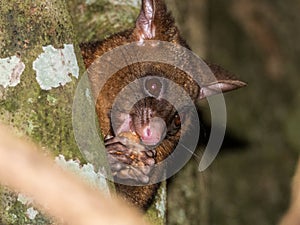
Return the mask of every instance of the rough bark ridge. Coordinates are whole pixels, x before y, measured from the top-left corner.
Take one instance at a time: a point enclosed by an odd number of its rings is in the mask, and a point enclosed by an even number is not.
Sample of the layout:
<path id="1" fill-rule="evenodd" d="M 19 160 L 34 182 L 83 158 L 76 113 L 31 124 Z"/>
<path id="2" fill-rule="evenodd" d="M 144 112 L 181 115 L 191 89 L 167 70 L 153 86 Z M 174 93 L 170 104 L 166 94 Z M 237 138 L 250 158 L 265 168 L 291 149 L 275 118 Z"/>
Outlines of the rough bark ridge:
<path id="1" fill-rule="evenodd" d="M 16 1 L 1 0 L 0 5 L 0 103 L 0 121 L 11 126 L 21 136 L 27 137 L 37 143 L 44 149 L 52 149 L 45 154 L 62 154 L 68 158 L 82 158 L 76 144 L 72 130 L 72 103 L 76 82 L 79 73 L 75 53 L 79 53 L 75 44 L 71 20 L 64 1 Z M 39 214 L 33 219 L 28 215 L 29 205 L 24 205 L 16 195 L 2 187 L 0 194 L 0 215 L 2 224 L 49 224 L 49 220 Z M 64 65 L 64 62 L 69 68 L 61 78 L 56 65 Z M 47 80 L 51 75 L 55 81 Z M 41 48 L 48 46 L 48 49 Z"/>

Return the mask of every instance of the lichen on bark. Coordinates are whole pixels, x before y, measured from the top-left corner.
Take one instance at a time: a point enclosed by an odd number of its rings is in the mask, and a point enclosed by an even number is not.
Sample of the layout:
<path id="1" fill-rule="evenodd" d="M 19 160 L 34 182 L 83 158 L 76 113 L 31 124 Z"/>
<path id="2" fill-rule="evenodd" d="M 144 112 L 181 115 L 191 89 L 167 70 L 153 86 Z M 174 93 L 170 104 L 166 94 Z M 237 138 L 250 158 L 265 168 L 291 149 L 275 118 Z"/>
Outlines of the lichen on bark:
<path id="1" fill-rule="evenodd" d="M 55 155 L 61 154 L 68 158 L 80 159 L 83 163 L 83 158 L 76 144 L 72 129 L 72 107 L 73 97 L 78 79 L 72 77 L 70 82 L 48 91 L 42 90 L 36 79 L 36 74 L 33 68 L 33 63 L 43 51 L 42 46 L 52 45 L 56 49 L 63 48 L 64 44 L 74 44 L 80 71 L 85 71 L 81 60 L 79 47 L 76 42 L 70 17 L 64 1 L 39 1 L 1 0 L 0 5 L 0 58 L 11 58 L 17 55 L 25 65 L 25 69 L 21 76 L 20 83 L 14 87 L 8 87 L 0 86 L 0 122 L 10 125 L 18 135 L 37 143 L 48 153 L 46 154 Z M 24 205 L 16 199 L 15 194 L 5 188 L 1 188 L 0 195 L 0 220 L 2 224 L 49 224 L 49 220 L 44 218 L 41 214 L 36 215 L 34 218 L 27 214 L 28 207 Z M 51 76 L 51 74 L 46 74 L 43 76 Z"/>
<path id="2" fill-rule="evenodd" d="M 74 37 L 69 15 L 63 2 L 59 1 L 43 2 L 45 1 L 1 1 L 1 7 L 0 27 L 2 31 L 0 38 L 2 40 L 0 50 L 0 57 L 11 57 L 17 54 L 22 60 L 26 66 L 21 78 L 21 83 L 14 88 L 6 88 L 0 87 L 0 118 L 3 122 L 14 126 L 19 133 L 23 136 L 28 136 L 44 147 L 51 149 L 56 153 L 62 153 L 69 157 L 73 156 L 80 157 L 72 134 L 71 117 L 72 98 L 76 84 L 75 78 L 66 86 L 59 87 L 50 91 L 45 91 L 41 90 L 36 80 L 36 74 L 32 69 L 32 62 L 43 52 L 42 47 L 50 44 L 57 48 L 63 47 L 63 44 L 74 43 Z M 58 100 L 49 104 L 49 95 Z M 78 47 L 76 52 L 79 52 Z"/>
<path id="3" fill-rule="evenodd" d="M 99 0 L 95 1 L 79 0 L 68 0 L 67 2 L 76 32 L 77 32 L 77 37 L 80 42 L 97 41 L 102 39 L 112 34 L 132 27 L 138 14 L 140 8 L 141 0 Z"/>

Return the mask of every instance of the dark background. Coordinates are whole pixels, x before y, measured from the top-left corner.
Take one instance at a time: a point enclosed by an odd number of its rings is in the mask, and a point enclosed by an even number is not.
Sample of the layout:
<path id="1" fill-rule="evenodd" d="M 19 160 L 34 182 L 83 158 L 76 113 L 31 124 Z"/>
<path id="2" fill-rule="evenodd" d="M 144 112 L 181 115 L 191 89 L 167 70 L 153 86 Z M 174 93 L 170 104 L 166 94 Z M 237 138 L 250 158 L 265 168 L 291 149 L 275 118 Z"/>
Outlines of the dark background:
<path id="1" fill-rule="evenodd" d="M 298 42 L 300 38 L 300 20 L 299 16 L 300 2 L 291 0 L 286 1 L 258 0 L 236 0 L 226 1 L 222 0 L 196 1 L 175 2 L 174 7 L 183 9 L 182 18 L 178 8 L 179 22 L 184 26 L 182 30 L 190 44 L 200 56 L 204 55 L 209 61 L 215 62 L 234 73 L 241 79 L 248 83 L 248 87 L 225 95 L 228 114 L 227 136 L 223 148 L 211 167 L 203 175 L 196 174 L 197 179 L 193 184 L 199 194 L 199 198 L 187 188 L 181 188 L 179 192 L 174 186 L 170 187 L 174 199 L 178 196 L 185 195 L 192 203 L 187 202 L 182 207 L 174 201 L 174 216 L 171 216 L 172 224 L 179 224 L 173 218 L 180 212 L 182 217 L 187 216 L 180 224 L 228 224 L 233 225 L 244 224 L 276 224 L 288 206 L 291 178 L 296 165 L 300 143 L 299 136 L 300 132 L 299 79 L 299 60 L 300 54 Z M 202 35 L 196 31 L 200 26 L 206 33 Z M 186 18 L 191 16 L 195 17 L 186 24 Z M 195 164 L 192 169 L 185 169 L 192 171 L 197 168 Z M 179 176 L 182 180 L 193 180 Z M 177 180 L 176 186 L 180 185 L 180 179 Z M 194 217 L 190 213 L 195 208 Z M 189 212 L 185 213 L 185 208 L 189 208 Z M 192 173 L 187 173 L 182 176 L 187 176 Z"/>

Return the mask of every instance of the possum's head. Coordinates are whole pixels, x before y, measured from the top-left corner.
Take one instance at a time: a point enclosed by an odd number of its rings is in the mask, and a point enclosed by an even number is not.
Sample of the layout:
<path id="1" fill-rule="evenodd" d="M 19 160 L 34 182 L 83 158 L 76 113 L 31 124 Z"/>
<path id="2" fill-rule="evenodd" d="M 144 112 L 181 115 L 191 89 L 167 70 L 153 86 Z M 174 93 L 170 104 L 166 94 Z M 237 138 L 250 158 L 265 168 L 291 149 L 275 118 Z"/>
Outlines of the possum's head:
<path id="1" fill-rule="evenodd" d="M 117 135 L 123 132 L 128 132 L 128 131 L 136 133 L 140 138 L 141 143 L 149 147 L 154 147 L 160 144 L 166 137 L 175 136 L 180 131 L 182 120 L 184 117 L 183 105 L 187 105 L 188 100 L 182 101 L 178 108 L 171 103 L 176 99 L 173 97 L 181 93 L 172 94 L 173 85 L 165 78 L 156 76 L 148 76 L 141 79 L 137 88 L 130 88 L 131 93 L 125 94 L 124 92 L 122 99 L 122 105 L 136 101 L 131 104 L 132 108 L 126 113 L 120 113 L 115 119 L 120 122 L 117 128 Z M 142 92 L 144 96 L 140 99 L 136 100 L 132 94 L 132 91 L 137 92 Z M 128 96 L 133 96 L 134 100 L 126 98 Z M 182 96 L 179 98 L 183 99 Z"/>
<path id="2" fill-rule="evenodd" d="M 144 61 L 130 64 L 120 70 L 110 77 L 106 84 L 98 96 L 97 109 L 100 120 L 100 124 L 107 124 L 114 120 L 114 135 L 129 131 L 134 132 L 139 136 L 143 144 L 149 146 L 157 146 L 166 138 L 173 136 L 178 136 L 184 122 L 191 123 L 185 115 L 189 115 L 189 110 L 187 105 L 192 104 L 186 98 L 181 97 L 187 94 L 193 102 L 211 95 L 224 91 L 229 91 L 246 85 L 218 66 L 212 65 L 207 66 L 212 72 L 216 79 L 212 80 L 204 77 L 204 82 L 201 86 L 188 74 L 181 69 L 169 64 L 160 62 Z M 143 0 L 141 10 L 136 22 L 135 28 L 129 33 L 124 33 L 125 37 L 118 34 L 107 39 L 102 43 L 101 50 L 114 48 L 120 45 L 127 45 L 133 42 L 143 45 L 148 41 L 159 41 L 188 49 L 189 48 L 185 42 L 181 37 L 172 17 L 168 12 L 163 1 L 157 0 Z M 113 118 L 105 119 L 111 112 L 113 102 L 116 106 L 117 101 L 119 105 Z M 137 53 L 132 53 L 124 51 L 124 57 L 130 61 L 130 57 L 139 57 Z M 141 79 L 135 87 L 132 87 L 121 93 L 126 86 L 138 79 Z M 99 77 L 91 75 L 92 85 L 97 85 Z M 106 125 L 101 127 L 105 135 L 110 132 L 110 128 Z M 185 64 L 190 62 L 188 57 L 180 63 Z M 119 95 L 122 97 L 118 102 L 115 98 Z M 154 51 L 152 55 L 156 56 L 158 53 Z M 180 53 L 170 53 L 175 55 Z M 119 63 L 115 62 L 112 65 Z"/>

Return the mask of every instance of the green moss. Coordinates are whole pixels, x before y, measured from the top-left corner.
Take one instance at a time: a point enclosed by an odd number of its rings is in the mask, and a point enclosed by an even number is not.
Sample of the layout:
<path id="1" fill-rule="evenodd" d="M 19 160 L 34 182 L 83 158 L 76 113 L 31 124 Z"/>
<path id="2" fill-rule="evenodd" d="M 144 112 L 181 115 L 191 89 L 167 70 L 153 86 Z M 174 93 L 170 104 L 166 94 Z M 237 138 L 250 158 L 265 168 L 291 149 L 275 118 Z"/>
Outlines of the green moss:
<path id="1" fill-rule="evenodd" d="M 80 42 L 86 42 L 100 40 L 112 34 L 132 27 L 137 16 L 139 11 L 139 7 L 134 4 L 130 5 L 124 1 L 124 2 L 128 4 L 118 4 L 117 2 L 105 0 L 95 1 L 88 5 L 85 0 L 77 0 L 73 1 L 67 1 L 73 19 L 73 23 L 75 28 L 77 32 L 77 37 Z"/>
<path id="2" fill-rule="evenodd" d="M 26 214 L 27 210 L 32 207 L 32 203 L 29 203 L 26 205 L 17 200 L 17 196 L 16 194 L 12 192 L 5 188 L 2 188 L 1 199 L 1 205 L 5 207 L 1 210 L 1 214 L 0 220 L 2 224 L 15 225 L 25 225 L 29 224 L 34 225 L 47 225 L 52 224 L 52 223 L 51 219 L 48 219 L 45 215 L 41 213 L 37 214 L 35 218 L 34 219 L 30 219 Z"/>
<path id="3" fill-rule="evenodd" d="M 149 224 L 162 225 L 166 224 L 166 216 L 165 218 L 166 210 L 166 180 L 164 183 L 163 181 L 158 191 L 158 193 L 155 197 L 155 199 L 153 202 L 153 203 L 147 211 L 146 215 L 146 219 L 151 223 Z"/>
<path id="4" fill-rule="evenodd" d="M 11 101 L 5 101 L 3 105 L 4 109 L 11 113 L 16 112 L 20 107 L 18 103 L 19 102 L 15 100 L 17 99 L 11 99 Z"/>
<path id="5" fill-rule="evenodd" d="M 51 220 L 41 213 L 37 214 L 34 219 L 30 219 L 26 214 L 27 210 L 33 206 L 29 206 L 32 204 L 26 205 L 25 205 L 19 201 L 18 201 L 15 193 L 7 191 L 7 193 L 6 197 L 10 196 L 9 201 L 10 202 L 10 206 L 5 209 L 1 217 L 4 221 L 1 221 L 5 224 L 14 225 L 26 225 L 28 224 L 37 225 L 52 224 Z M 11 198 L 13 198 L 13 202 L 12 200 Z"/>
<path id="6" fill-rule="evenodd" d="M 15 1 L 1 0 L 0 5 L 0 57 L 4 58 L 18 54 L 26 66 L 21 78 L 21 83 L 15 87 L 1 88 L 0 115 L 0 121 L 7 124 L 11 125 L 20 136 L 26 136 L 46 149 L 51 150 L 52 155 L 62 154 L 67 158 L 78 158 L 83 161 L 75 140 L 72 129 L 72 107 L 74 91 L 76 87 L 77 79 L 73 78 L 72 81 L 64 86 L 48 91 L 42 91 L 36 80 L 36 75 L 32 68 L 32 63 L 39 56 L 42 51 L 42 46 L 50 44 L 57 48 L 61 47 L 65 44 L 72 44 L 74 40 L 73 28 L 64 1 L 52 1 L 48 2 L 42 1 Z M 50 220 L 40 213 L 32 220 L 26 216 L 26 211 L 28 207 L 17 201 L 15 193 L 1 191 L 0 196 L 1 200 L 0 205 L 0 218 L 4 221 L 0 224 L 36 224 L 41 225 L 46 224 L 50 224 Z M 81 63 L 81 69 L 84 68 L 80 56 L 78 62 Z M 80 51 L 77 45 L 77 49 L 75 50 L 78 55 Z"/>
<path id="7" fill-rule="evenodd" d="M 1 12 L 0 27 L 3 31 L 4 36 L 3 41 L 0 46 L 0 57 L 13 55 L 17 52 L 22 52 L 26 50 L 31 49 L 37 44 L 46 45 L 51 44 L 57 47 L 62 46 L 63 43 L 71 43 L 74 38 L 73 34 L 72 25 L 65 22 L 69 19 L 69 14 L 66 14 L 65 6 L 63 1 L 42 2 L 34 2 L 26 0 L 28 1 L 1 1 L 0 5 L 1 7 Z"/>

